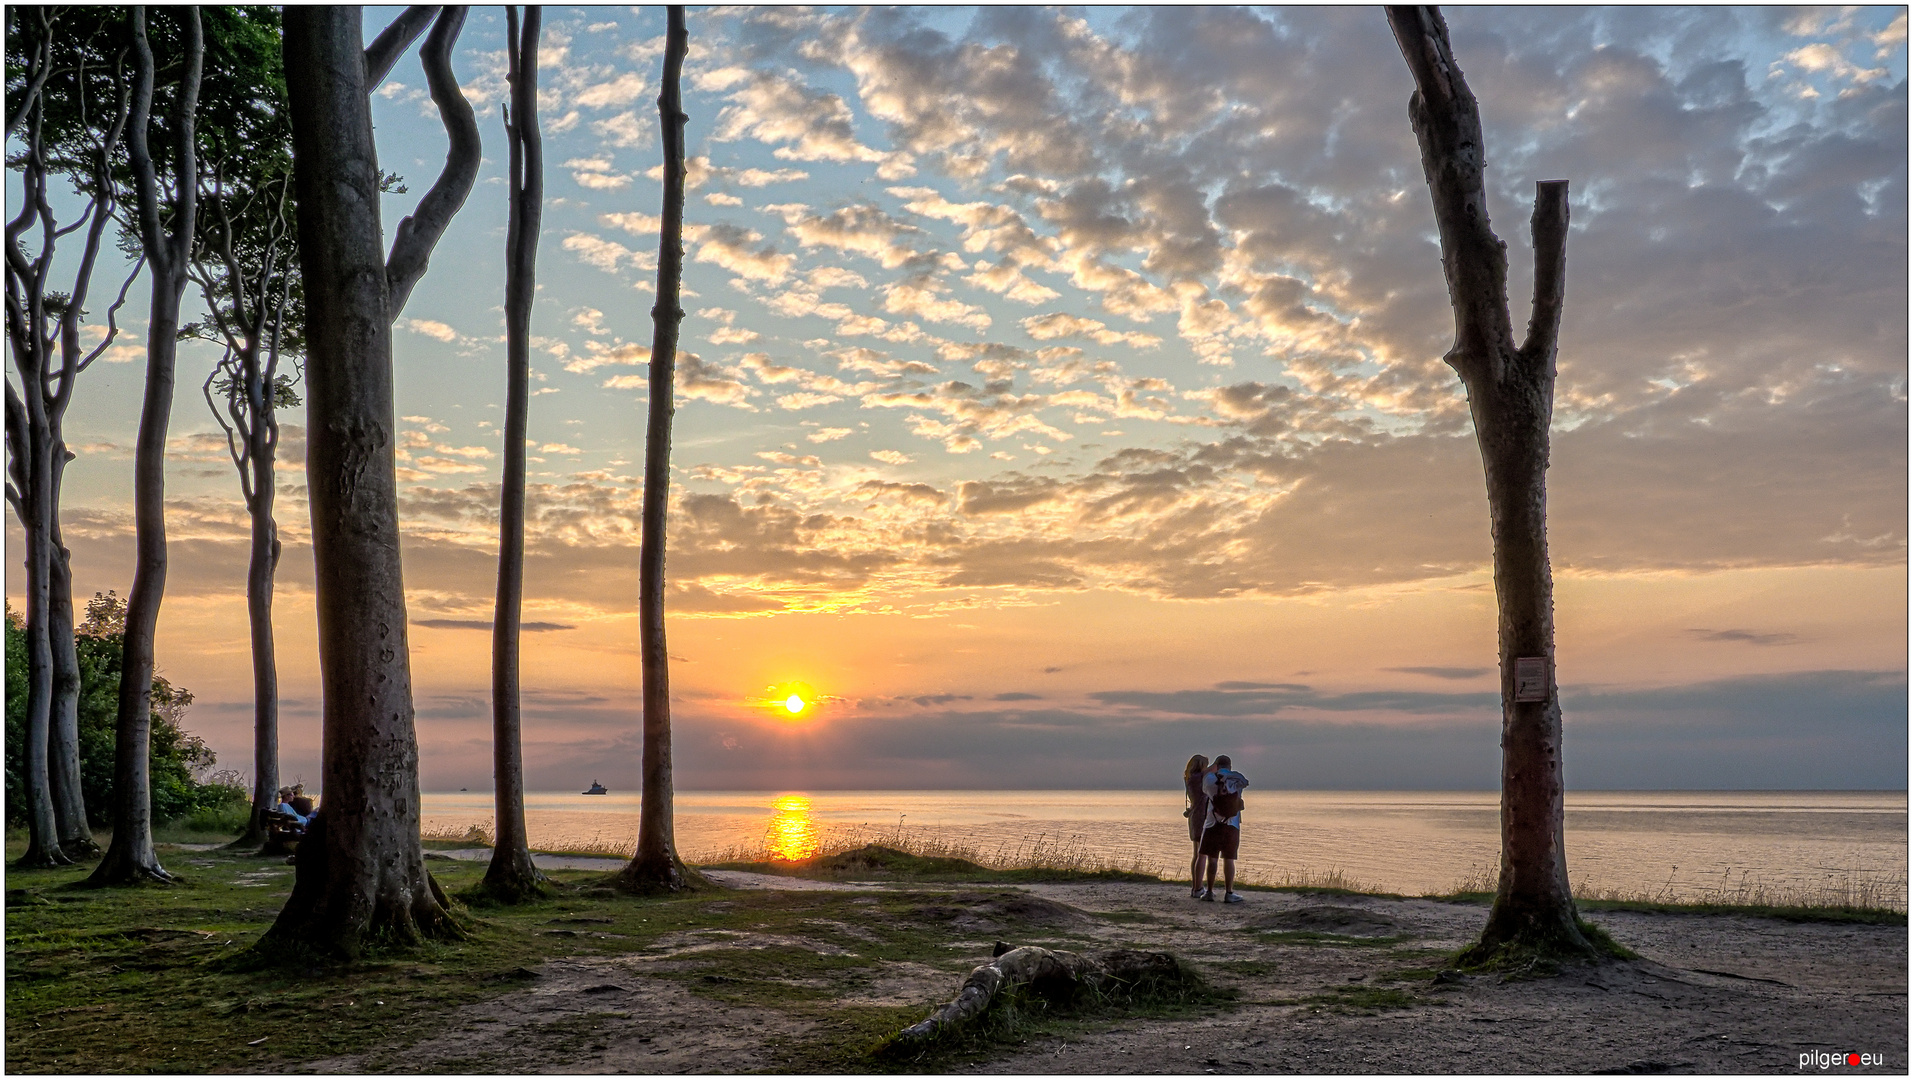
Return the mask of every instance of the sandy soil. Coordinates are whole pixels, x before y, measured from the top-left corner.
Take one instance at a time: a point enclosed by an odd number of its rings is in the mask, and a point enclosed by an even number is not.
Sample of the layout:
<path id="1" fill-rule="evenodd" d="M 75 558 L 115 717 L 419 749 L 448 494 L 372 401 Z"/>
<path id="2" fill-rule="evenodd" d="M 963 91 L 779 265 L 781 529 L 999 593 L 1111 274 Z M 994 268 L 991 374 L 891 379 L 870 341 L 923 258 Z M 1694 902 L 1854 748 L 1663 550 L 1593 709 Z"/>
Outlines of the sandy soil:
<path id="1" fill-rule="evenodd" d="M 1459 949 L 1480 926 L 1485 908 L 1424 901 L 1250 893 L 1242 905 L 1197 902 L 1175 884 L 1029 885 L 1034 896 L 1069 907 L 1067 930 L 1100 940 L 1175 951 L 1241 994 L 1236 1007 L 1203 1019 L 1119 1022 L 1076 1038 L 1041 1038 L 951 1070 L 982 1073 L 1687 1072 L 1765 1073 L 1906 1072 L 1908 1065 L 1908 939 L 1906 926 L 1799 924 L 1745 917 L 1603 913 L 1593 919 L 1643 959 L 1599 965 L 1553 978 L 1389 981 L 1391 974 L 1437 958 L 1405 963 L 1401 949 Z M 695 932 L 660 941 L 641 954 L 543 964 L 521 989 L 463 1011 L 444 1033 L 389 1059 L 369 1054 L 310 1062 L 297 1071 L 489 1071 L 500 1061 L 527 1072 L 744 1072 L 777 1068 L 781 1045 L 820 1033 L 776 1009 L 731 1007 L 702 998 L 646 969 L 688 954 L 793 942 L 755 942 L 752 934 Z M 926 1010 L 955 994 L 958 979 L 926 965 L 896 963 L 839 1003 L 921 1004 Z M 1374 985 L 1408 989 L 1419 1001 L 1408 1008 L 1370 1010 L 1299 1000 Z M 1247 927 L 1401 939 L 1386 948 L 1313 944 L 1244 933 Z M 742 874 L 712 874 L 733 887 L 869 889 Z M 1875 1054 L 1878 1066 L 1800 1067 L 1801 1053 Z M 990 941 L 955 921 L 953 948 L 980 963 L 988 957 Z"/>

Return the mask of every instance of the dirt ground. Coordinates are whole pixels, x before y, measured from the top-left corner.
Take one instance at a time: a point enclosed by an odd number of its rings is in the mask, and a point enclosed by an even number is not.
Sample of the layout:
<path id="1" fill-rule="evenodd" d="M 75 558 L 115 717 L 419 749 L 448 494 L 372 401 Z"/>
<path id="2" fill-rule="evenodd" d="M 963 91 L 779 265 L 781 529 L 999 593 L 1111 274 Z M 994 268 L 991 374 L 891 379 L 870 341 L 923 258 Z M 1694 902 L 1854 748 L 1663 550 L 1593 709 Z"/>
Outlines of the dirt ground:
<path id="1" fill-rule="evenodd" d="M 1068 1036 L 1046 1036 L 937 1068 L 975 1073 L 1531 1073 L 1648 1072 L 1777 1073 L 1871 1072 L 1905 1074 L 1908 1067 L 1908 935 L 1903 925 L 1806 924 L 1737 916 L 1601 913 L 1592 919 L 1641 957 L 1539 979 L 1435 978 L 1431 972 L 1481 926 L 1485 908 L 1428 901 L 1250 892 L 1242 905 L 1197 902 L 1178 884 L 1093 883 L 1025 886 L 1027 893 L 1066 908 L 1049 926 L 1013 943 L 1075 948 L 1132 945 L 1175 952 L 1239 995 L 1233 1006 L 1195 1019 L 1111 1021 Z M 771 1008 L 727 1006 L 646 971 L 690 955 L 812 942 L 733 931 L 683 933 L 632 954 L 545 963 L 518 990 L 462 1011 L 442 1034 L 402 1051 L 403 1072 L 492 1071 L 505 1061 L 513 1072 L 736 1073 L 784 1068 L 783 1049 L 829 1024 Z M 953 996 L 960 980 L 950 966 L 889 962 L 833 1004 L 935 1005 Z M 992 941 L 957 918 L 948 947 L 968 964 L 987 961 Z M 384 1071 L 392 1059 L 357 1055 L 304 1063 L 297 1072 Z M 712 874 L 733 887 L 865 889 L 743 874 Z M 1832 1065 L 1830 1055 L 1869 1054 L 1877 1064 Z M 1824 1055 L 1803 1069 L 1801 1054 Z"/>

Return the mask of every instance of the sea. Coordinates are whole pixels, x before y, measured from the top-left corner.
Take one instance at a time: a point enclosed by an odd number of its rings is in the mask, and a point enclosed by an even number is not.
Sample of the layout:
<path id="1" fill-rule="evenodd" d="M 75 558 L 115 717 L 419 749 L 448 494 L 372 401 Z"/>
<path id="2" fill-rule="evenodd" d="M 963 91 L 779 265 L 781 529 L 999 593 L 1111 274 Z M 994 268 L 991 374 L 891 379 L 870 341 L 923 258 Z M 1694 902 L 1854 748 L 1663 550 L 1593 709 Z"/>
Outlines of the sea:
<path id="1" fill-rule="evenodd" d="M 1855 903 L 1906 908 L 1908 891 L 1908 797 L 1906 792 L 1776 791 L 1590 791 L 1566 795 L 1565 843 L 1576 895 L 1695 901 Z M 957 854 L 990 865 L 1041 863 L 1131 870 L 1186 878 L 1191 854 L 1180 791 L 1045 790 L 1041 791 L 896 791 L 676 792 L 674 822 L 678 849 L 689 860 L 800 858 L 868 843 L 886 843 L 921 852 Z M 1250 791 L 1237 877 L 1262 884 L 1327 884 L 1412 895 L 1490 888 L 1498 858 L 1498 793 L 1490 791 Z M 638 794 L 532 793 L 525 798 L 530 843 L 535 849 L 629 853 L 636 843 Z M 491 830 L 494 803 L 490 792 L 426 793 L 422 823 L 427 835 L 448 837 Z"/>

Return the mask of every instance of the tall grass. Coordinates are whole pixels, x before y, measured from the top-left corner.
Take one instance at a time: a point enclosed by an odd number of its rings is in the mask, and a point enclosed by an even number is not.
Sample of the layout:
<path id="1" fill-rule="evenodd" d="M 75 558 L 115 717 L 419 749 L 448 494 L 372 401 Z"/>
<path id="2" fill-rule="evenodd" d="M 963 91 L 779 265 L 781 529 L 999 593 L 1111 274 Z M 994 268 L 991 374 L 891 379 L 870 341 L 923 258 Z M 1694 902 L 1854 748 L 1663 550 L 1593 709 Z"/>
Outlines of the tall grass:
<path id="1" fill-rule="evenodd" d="M 1695 881 L 1676 881 L 1676 868 L 1671 868 L 1666 882 L 1650 888 L 1618 888 L 1569 877 L 1575 900 L 1603 903 L 1654 905 L 1712 905 L 1765 908 L 1908 912 L 1908 878 L 1904 872 L 1827 871 L 1816 882 L 1777 882 L 1758 877 L 1751 870 L 1727 868 L 1718 876 Z M 1498 866 L 1484 863 L 1473 866 L 1444 895 L 1492 895 L 1498 887 Z"/>
<path id="2" fill-rule="evenodd" d="M 900 820 L 896 826 L 829 826 L 818 829 L 798 852 L 781 848 L 776 833 L 767 829 L 764 839 L 756 844 L 735 844 L 687 855 L 687 861 L 704 865 L 731 863 L 772 863 L 838 855 L 874 844 L 922 858 L 960 859 L 990 870 L 1039 870 L 1078 874 L 1135 873 L 1159 877 L 1160 867 L 1141 856 L 1125 858 L 1094 850 L 1088 837 L 1081 835 L 1044 834 L 990 847 L 967 839 L 910 829 Z"/>

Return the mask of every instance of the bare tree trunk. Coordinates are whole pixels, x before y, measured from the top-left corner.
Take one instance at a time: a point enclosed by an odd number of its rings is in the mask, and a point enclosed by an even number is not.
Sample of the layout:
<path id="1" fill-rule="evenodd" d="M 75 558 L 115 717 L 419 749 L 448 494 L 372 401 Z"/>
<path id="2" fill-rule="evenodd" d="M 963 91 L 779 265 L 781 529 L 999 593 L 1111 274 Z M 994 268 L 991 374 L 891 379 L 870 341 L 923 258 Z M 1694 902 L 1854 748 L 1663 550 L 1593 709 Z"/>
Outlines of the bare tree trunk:
<path id="1" fill-rule="evenodd" d="M 269 839 L 266 814 L 276 807 L 279 782 L 278 757 L 276 653 L 272 617 L 274 578 L 281 549 L 273 513 L 275 492 L 274 443 L 266 426 L 271 424 L 271 379 L 261 374 L 256 359 L 249 366 L 247 394 L 254 409 L 254 423 L 248 432 L 248 462 L 253 474 L 249 499 L 250 535 L 247 595 L 255 702 L 254 789 L 247 830 L 231 847 L 265 846 Z"/>
<path id="2" fill-rule="evenodd" d="M 132 18 L 137 83 L 128 140 L 142 241 L 151 280 L 145 389 L 135 451 L 134 497 L 136 564 L 128 599 L 116 733 L 115 820 L 109 849 L 88 881 L 97 885 L 174 880 L 159 863 L 153 849 L 150 779 L 151 689 L 154 661 L 154 639 L 167 571 L 164 495 L 165 449 L 172 402 L 180 304 L 186 285 L 195 227 L 198 177 L 194 118 L 205 46 L 197 7 L 182 8 L 186 51 L 174 118 L 176 140 L 170 220 L 163 220 L 161 205 L 164 193 L 158 166 L 148 150 L 148 130 L 156 67 L 145 30 L 146 9 L 135 7 Z"/>
<path id="3" fill-rule="evenodd" d="M 505 117 L 510 148 L 505 300 L 508 372 L 501 496 L 499 569 L 493 635 L 493 686 L 495 809 L 494 853 L 482 886 L 492 898 L 511 903 L 542 894 L 542 877 L 531 860 L 525 823 L 520 710 L 520 629 L 523 582 L 530 322 L 535 296 L 535 271 L 542 210 L 542 149 L 536 109 L 538 47 L 542 8 L 526 5 L 524 29 L 520 35 L 516 7 L 507 6 L 508 58 L 511 97 Z"/>
<path id="4" fill-rule="evenodd" d="M 424 51 L 428 80 L 444 121 L 471 125 L 455 134 L 445 176 L 421 202 L 417 216 L 402 221 L 390 261 L 381 253 L 378 165 L 370 110 L 360 8 L 288 7 L 284 13 L 284 54 L 294 141 L 299 245 L 306 302 L 308 463 L 323 699 L 323 804 L 301 848 L 293 894 L 261 944 L 294 944 L 353 958 L 374 941 L 401 944 L 463 935 L 442 891 L 425 870 L 420 840 L 418 767 L 397 509 L 390 326 L 402 296 L 423 273 L 428 254 L 468 190 L 479 160 L 475 121 L 451 74 L 450 53 L 466 11 L 453 7 L 440 13 Z"/>
<path id="5" fill-rule="evenodd" d="M 1532 228 L 1536 265 L 1532 314 L 1525 343 L 1516 346 L 1506 297 L 1506 250 L 1490 227 L 1483 179 L 1485 152 L 1478 107 L 1453 57 L 1444 19 L 1433 7 L 1389 7 L 1389 22 L 1418 87 L 1409 105 L 1440 232 L 1444 268 L 1456 322 L 1455 344 L 1445 358 L 1466 386 L 1486 476 L 1491 516 L 1503 699 L 1502 859 L 1496 900 L 1479 942 L 1463 956 L 1469 963 L 1487 963 L 1509 949 L 1586 955 L 1594 952 L 1580 929 L 1565 866 L 1560 710 L 1554 674 L 1552 587 L 1546 540 L 1546 476 L 1557 341 L 1565 288 L 1565 247 L 1568 229 L 1567 180 L 1538 182 Z"/>
<path id="6" fill-rule="evenodd" d="M 63 546 L 58 519 L 59 492 L 64 460 L 70 456 L 62 441 L 55 444 L 53 502 L 50 508 L 49 624 L 52 671 L 48 765 L 59 842 L 63 853 L 72 858 L 97 854 L 101 851 L 92 837 L 82 789 L 78 740 L 78 701 L 82 687 L 74 630 L 70 553 Z"/>
<path id="7" fill-rule="evenodd" d="M 25 869 L 64 865 L 71 862 L 60 847 L 48 767 L 53 679 L 49 609 L 51 537 L 46 507 L 51 495 L 51 447 L 42 436 L 46 430 L 43 397 L 36 392 L 40 366 L 30 362 L 22 371 L 28 420 L 24 434 L 31 443 L 26 455 L 26 485 L 19 503 L 26 528 L 26 637 L 28 685 L 22 782 L 28 831 L 28 848 L 16 866 Z"/>
<path id="8" fill-rule="evenodd" d="M 682 112 L 680 83 L 688 42 L 683 6 L 669 6 L 663 80 L 658 101 L 664 154 L 662 218 L 656 302 L 653 309 L 654 335 L 649 366 L 649 400 L 640 555 L 640 654 L 643 688 L 643 758 L 639 834 L 636 854 L 619 876 L 621 886 L 638 891 L 677 891 L 687 886 L 688 876 L 674 845 L 668 655 L 664 617 L 665 520 L 670 486 L 669 454 L 674 401 L 674 360 L 683 313 L 680 303 L 683 250 L 682 238 L 685 171 L 684 129 L 688 117 Z"/>

